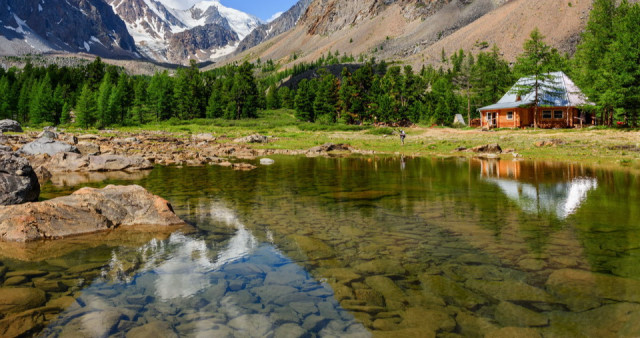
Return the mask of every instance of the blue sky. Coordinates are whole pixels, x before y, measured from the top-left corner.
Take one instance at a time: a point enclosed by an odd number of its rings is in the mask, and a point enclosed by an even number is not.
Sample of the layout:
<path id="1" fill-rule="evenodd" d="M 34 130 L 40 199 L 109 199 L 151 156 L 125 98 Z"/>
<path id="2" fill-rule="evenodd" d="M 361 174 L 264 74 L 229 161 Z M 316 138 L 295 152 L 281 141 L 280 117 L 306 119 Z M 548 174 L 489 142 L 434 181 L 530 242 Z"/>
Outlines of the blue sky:
<path id="1" fill-rule="evenodd" d="M 219 0 L 223 5 L 232 8 L 254 15 L 265 21 L 271 18 L 275 14 L 279 12 L 283 12 L 287 10 L 295 4 L 298 0 Z"/>

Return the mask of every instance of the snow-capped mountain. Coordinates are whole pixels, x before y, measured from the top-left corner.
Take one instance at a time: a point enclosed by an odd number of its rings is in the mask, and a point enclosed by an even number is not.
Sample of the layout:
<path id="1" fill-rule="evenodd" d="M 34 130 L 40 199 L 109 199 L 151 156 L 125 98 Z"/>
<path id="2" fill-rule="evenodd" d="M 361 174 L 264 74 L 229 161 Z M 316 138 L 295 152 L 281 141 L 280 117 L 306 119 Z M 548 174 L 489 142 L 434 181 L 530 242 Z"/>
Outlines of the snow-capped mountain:
<path id="1" fill-rule="evenodd" d="M 233 52 L 239 42 L 261 23 L 259 19 L 246 13 L 223 6 L 216 0 L 201 1 L 186 10 L 167 7 L 168 0 L 105 0 L 125 23 L 139 50 L 144 56 L 157 61 L 175 63 L 185 63 L 192 58 L 202 61 L 211 60 Z"/>
<path id="2" fill-rule="evenodd" d="M 0 0 L 0 55 L 21 55 L 29 53 L 39 53 L 51 51 L 84 52 L 115 58 L 123 57 L 132 58 L 139 58 L 134 41 L 129 34 L 123 21 L 117 17 L 103 0 L 69 0 L 63 1 L 41 0 Z"/>

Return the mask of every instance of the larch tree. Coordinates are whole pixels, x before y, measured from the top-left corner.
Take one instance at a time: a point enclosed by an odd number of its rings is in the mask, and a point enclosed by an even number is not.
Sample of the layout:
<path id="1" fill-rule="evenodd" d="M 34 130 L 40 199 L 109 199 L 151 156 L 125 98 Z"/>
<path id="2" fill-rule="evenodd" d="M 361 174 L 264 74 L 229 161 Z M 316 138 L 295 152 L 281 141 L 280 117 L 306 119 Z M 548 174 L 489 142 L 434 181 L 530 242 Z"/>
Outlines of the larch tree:
<path id="1" fill-rule="evenodd" d="M 543 95 L 557 92 L 553 84 L 555 79 L 550 72 L 554 69 L 551 69 L 554 59 L 554 54 L 558 53 L 543 41 L 545 38 L 536 27 L 531 33 L 529 39 L 525 41 L 523 46 L 524 52 L 518 57 L 514 68 L 515 72 L 523 77 L 527 77 L 527 80 L 518 82 L 512 89 L 513 93 L 522 96 L 528 95 L 534 92 L 534 98 L 533 102 L 534 108 L 534 128 L 538 127 L 538 111 Z"/>

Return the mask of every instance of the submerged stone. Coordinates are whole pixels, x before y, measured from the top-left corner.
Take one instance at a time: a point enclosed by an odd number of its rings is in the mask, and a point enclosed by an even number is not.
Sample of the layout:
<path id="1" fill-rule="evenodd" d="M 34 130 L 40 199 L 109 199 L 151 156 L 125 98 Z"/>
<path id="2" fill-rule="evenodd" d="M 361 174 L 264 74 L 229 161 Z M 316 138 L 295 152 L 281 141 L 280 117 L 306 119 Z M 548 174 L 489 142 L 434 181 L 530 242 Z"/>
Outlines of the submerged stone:
<path id="1" fill-rule="evenodd" d="M 19 288 L 8 288 L 4 287 L 0 289 L 0 313 L 15 313 L 24 311 L 41 306 L 46 302 L 45 292 L 39 289 L 33 288 L 27 288 L 23 287 Z"/>
<path id="2" fill-rule="evenodd" d="M 425 290 L 426 291 L 446 299 L 448 301 L 470 309 L 477 307 L 479 305 L 487 303 L 487 300 L 473 292 L 465 288 L 464 288 L 454 281 L 442 276 L 436 275 L 429 275 L 425 274 L 420 279 Z"/>
<path id="3" fill-rule="evenodd" d="M 501 302 L 497 307 L 495 313 L 495 317 L 498 322 L 505 326 L 531 327 L 540 326 L 544 326 L 549 323 L 549 319 L 544 315 L 509 302 Z"/>

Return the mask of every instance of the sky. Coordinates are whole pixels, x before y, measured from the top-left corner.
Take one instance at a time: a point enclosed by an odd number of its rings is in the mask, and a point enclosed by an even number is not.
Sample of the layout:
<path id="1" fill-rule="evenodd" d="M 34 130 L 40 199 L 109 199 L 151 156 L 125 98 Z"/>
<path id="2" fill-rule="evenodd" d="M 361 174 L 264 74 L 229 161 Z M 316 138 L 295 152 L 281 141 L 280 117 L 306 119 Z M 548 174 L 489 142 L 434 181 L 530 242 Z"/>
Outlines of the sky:
<path id="1" fill-rule="evenodd" d="M 218 0 L 222 5 L 239 10 L 258 17 L 264 21 L 268 21 L 277 15 L 287 10 L 295 4 L 298 0 Z M 201 0 L 160 0 L 165 4 L 178 9 L 188 9 L 196 3 L 203 1 Z"/>

